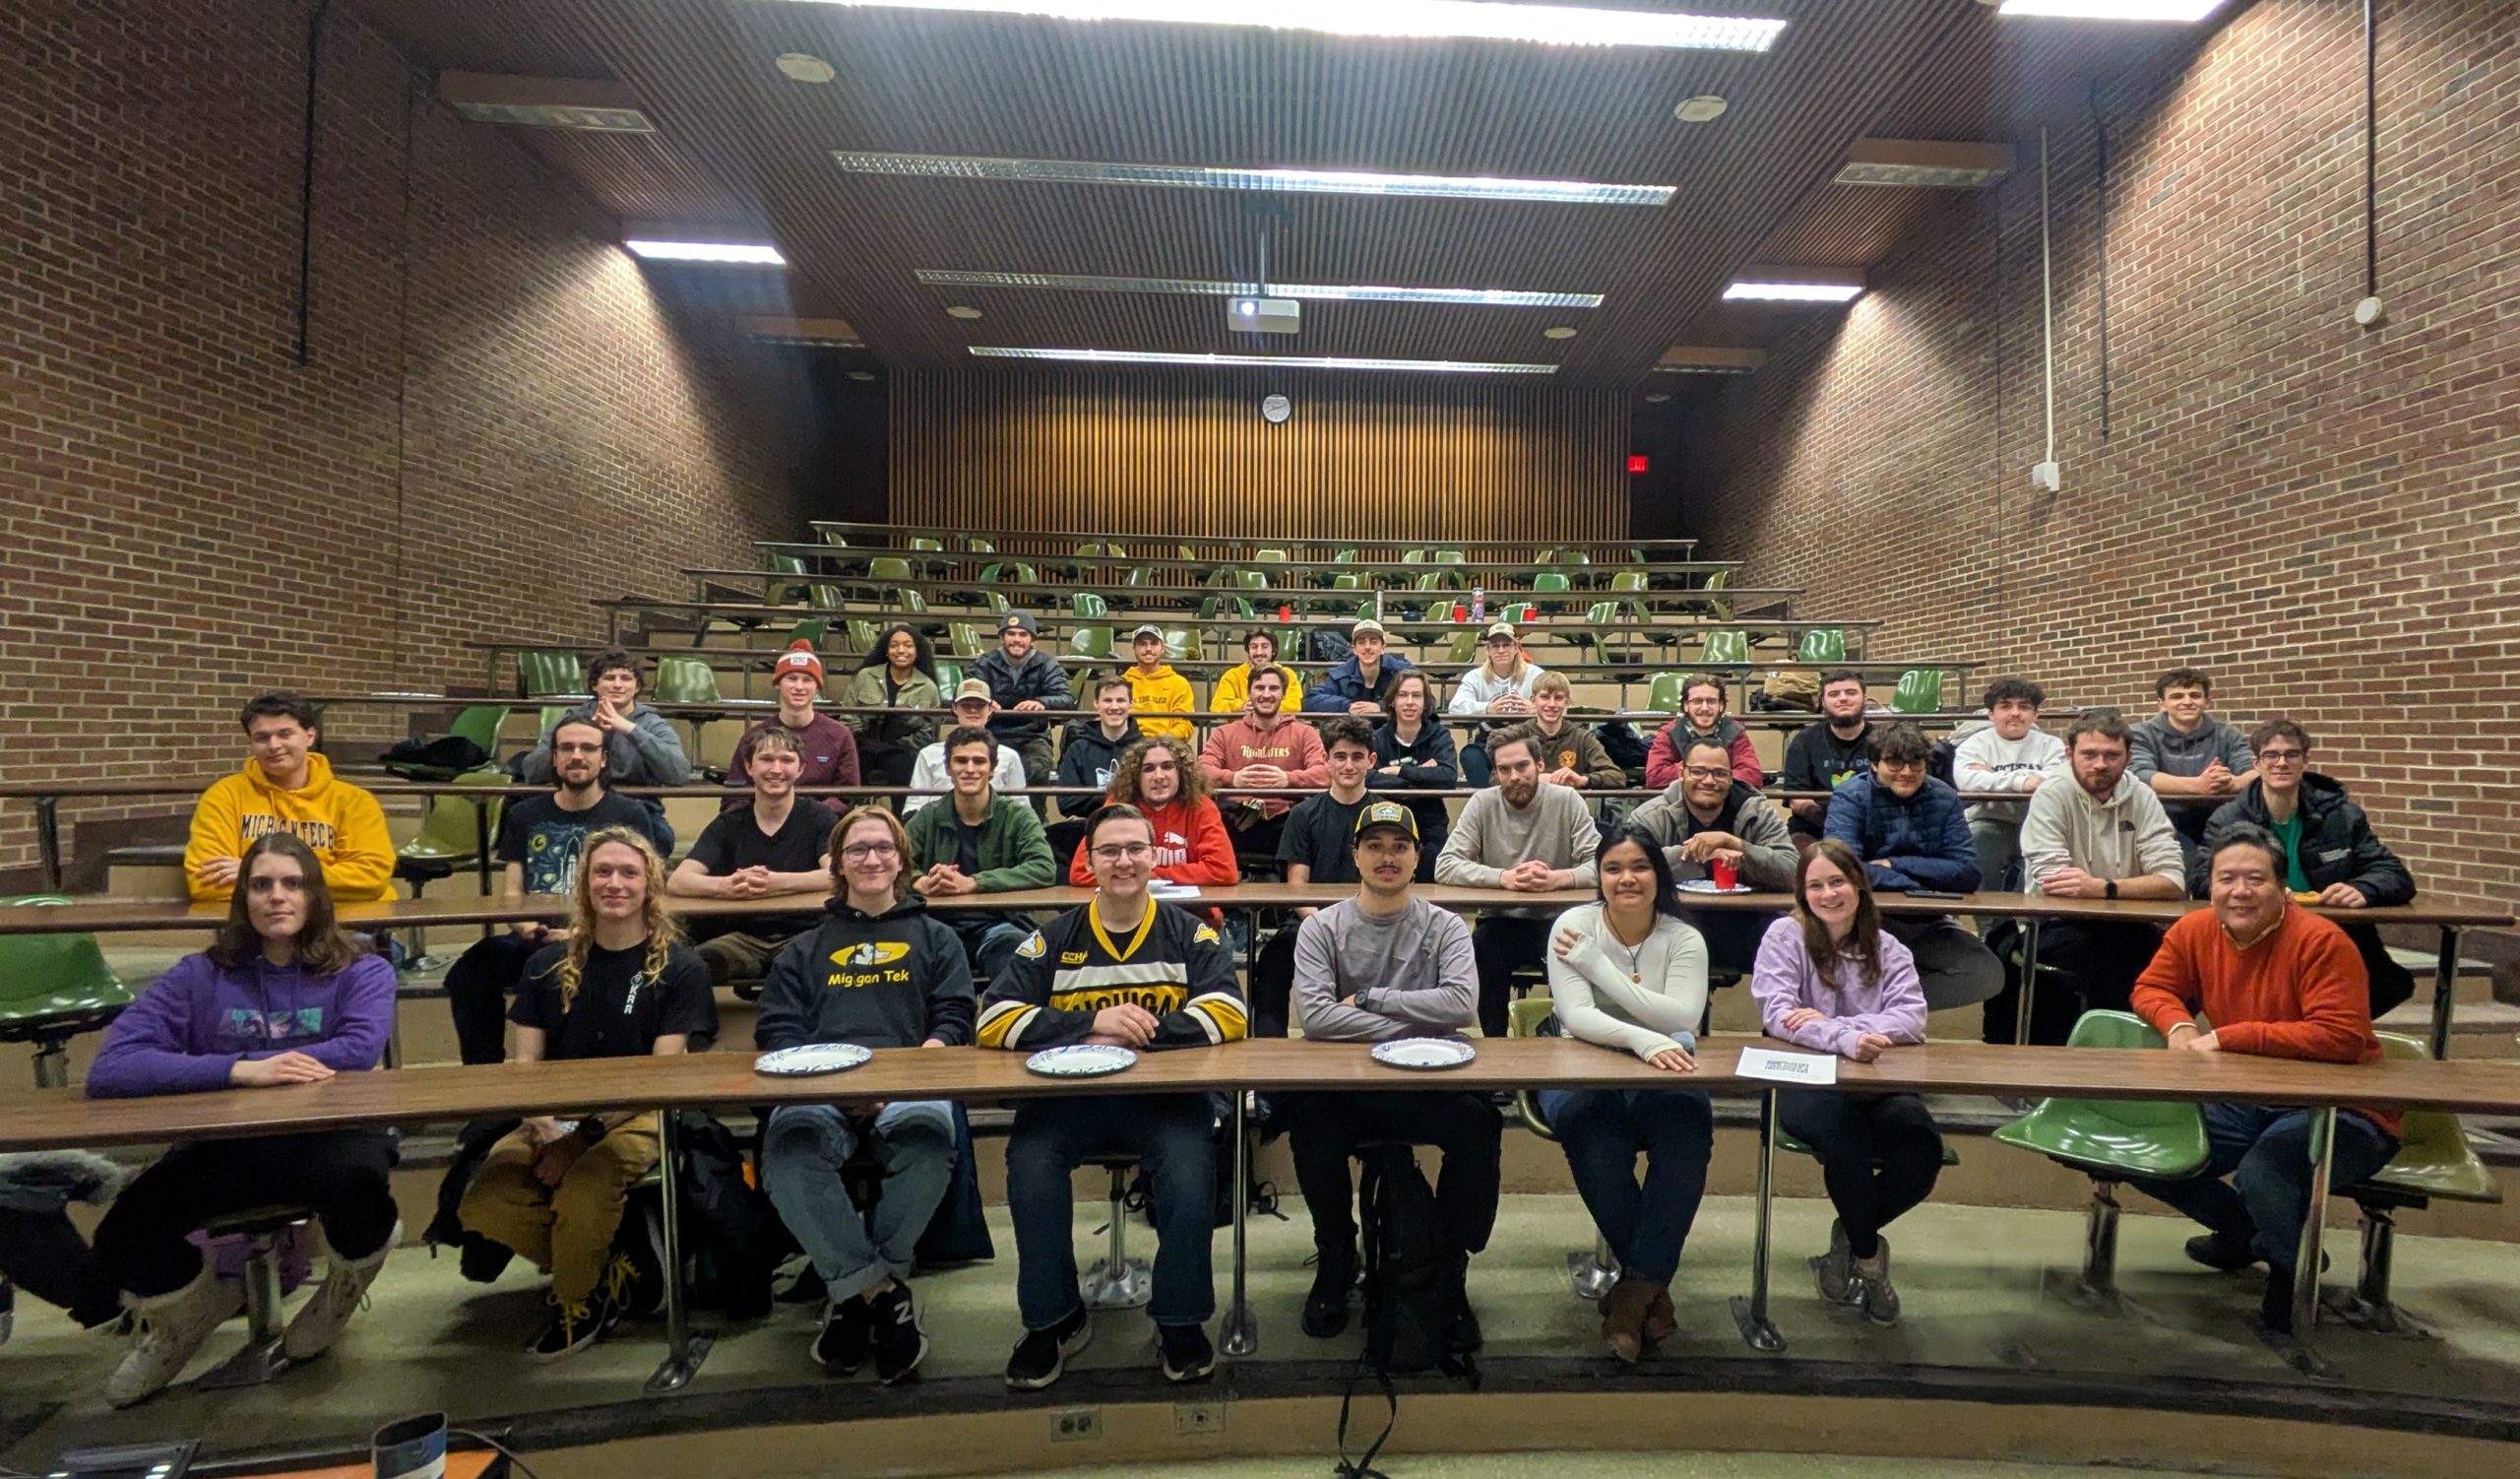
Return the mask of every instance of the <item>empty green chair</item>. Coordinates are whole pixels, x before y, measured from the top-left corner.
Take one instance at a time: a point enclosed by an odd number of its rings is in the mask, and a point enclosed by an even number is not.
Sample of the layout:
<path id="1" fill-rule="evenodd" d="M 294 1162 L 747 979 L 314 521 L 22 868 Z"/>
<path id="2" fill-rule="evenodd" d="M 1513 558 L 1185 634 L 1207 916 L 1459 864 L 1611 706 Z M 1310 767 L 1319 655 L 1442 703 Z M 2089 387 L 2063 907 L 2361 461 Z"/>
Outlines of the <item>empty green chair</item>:
<path id="1" fill-rule="evenodd" d="M 1256 549 L 1252 557 L 1255 562 L 1264 563 L 1284 563 L 1288 561 L 1288 552 L 1284 547 L 1266 547 Z"/>
<path id="2" fill-rule="evenodd" d="M 1445 661 L 1456 664 L 1464 664 L 1479 661 L 1480 632 L 1473 630 L 1463 630 L 1452 633 L 1447 640 Z"/>
<path id="3" fill-rule="evenodd" d="M 1356 563 L 1359 558 L 1359 552 L 1356 547 L 1351 547 L 1339 549 L 1333 556 L 1333 562 L 1340 564 L 1350 564 Z"/>
<path id="4" fill-rule="evenodd" d="M 1264 590 L 1269 588 L 1269 580 L 1266 573 L 1258 570 L 1245 569 L 1234 572 L 1236 585 L 1242 590 Z"/>
<path id="5" fill-rule="evenodd" d="M 1148 584 L 1148 570 L 1143 566 L 1133 565 L 1125 569 L 1120 584 L 1126 588 L 1139 588 Z"/>
<path id="6" fill-rule="evenodd" d="M 1118 544 L 1106 542 L 1103 547 L 1105 557 L 1111 559 L 1125 559 L 1127 555 L 1124 547 Z"/>
<path id="7" fill-rule="evenodd" d="M 503 799 L 496 796 L 474 799 L 443 794 L 429 797 L 420 831 L 397 850 L 395 876 L 409 882 L 413 899 L 423 898 L 426 885 L 480 863 L 485 839 L 495 838 Z M 404 966 L 405 971 L 429 971 L 444 963 L 428 954 L 425 930 L 414 928 L 408 942 L 411 957 Z M 510 778 L 504 771 L 493 768 L 472 771 L 453 778 L 458 785 L 499 787 L 509 784 Z M 393 1058 L 400 1061 L 399 1024 Z"/>
<path id="8" fill-rule="evenodd" d="M 1198 662 L 1204 660 L 1204 644 L 1200 632 L 1191 627 L 1169 627 L 1165 629 L 1166 662 Z"/>
<path id="9" fill-rule="evenodd" d="M 1106 547 L 1100 543 L 1088 543 L 1077 546 L 1076 554 L 1081 558 L 1092 559 L 1105 557 Z"/>
<path id="10" fill-rule="evenodd" d="M 1907 670 L 1898 678 L 1891 702 L 1893 712 L 1903 714 L 1922 714 L 1938 712 L 1942 703 L 1943 674 L 1938 670 Z"/>
<path id="11" fill-rule="evenodd" d="M 896 609 L 903 613 L 923 614 L 929 610 L 922 594 L 915 590 L 905 587 L 896 587 L 892 593 Z"/>
<path id="12" fill-rule="evenodd" d="M 934 663 L 936 678 L 941 694 L 950 702 L 954 690 L 963 679 L 964 672 L 960 663 L 938 658 Z"/>
<path id="13" fill-rule="evenodd" d="M 803 591 L 802 582 L 783 580 L 765 581 L 763 599 L 766 604 L 777 605 L 801 596 Z M 806 563 L 800 555 L 775 554 L 769 557 L 768 568 L 777 575 L 802 577 L 808 573 Z"/>
<path id="14" fill-rule="evenodd" d="M 811 583 L 805 589 L 808 603 L 813 609 L 821 611 L 838 611 L 845 608 L 847 601 L 846 593 L 840 585 L 828 583 Z"/>
<path id="15" fill-rule="evenodd" d="M 2091 1177 L 2093 1192 L 2087 1219 L 2085 1259 L 2079 1282 L 2083 1296 L 2113 1315 L 2122 1306 L 2113 1279 L 2118 1213 L 2116 1184 L 2129 1179 L 2177 1180 L 2194 1174 L 2208 1163 L 2209 1148 L 2199 1107 L 2195 1102 L 2047 1099 L 2021 1119 L 1993 1130 L 1999 1141 L 2046 1156 Z M 2068 1048 L 2165 1049 L 2163 1036 L 2133 1014 L 2110 1009 L 2084 1012 L 2069 1037 Z"/>
<path id="16" fill-rule="evenodd" d="M 1649 681 L 1645 710 L 1658 714 L 1677 715 L 1681 710 L 1687 675 L 1667 672 L 1654 674 Z"/>
<path id="17" fill-rule="evenodd" d="M 2434 1199 L 2492 1204 L 2503 1200 L 2492 1171 L 2480 1159 L 2456 1114 L 2437 1110 L 2409 1110 L 2403 1116 L 2400 1150 L 2382 1170 L 2339 1192 L 2361 1206 L 2362 1221 L 2359 1275 L 2352 1293 L 2330 1304 L 2350 1324 L 2386 1333 L 2429 1334 L 2428 1328 L 2394 1305 L 2390 1293 L 2396 1212 L 2406 1209 L 2424 1210 Z M 2430 1057 L 2426 1045 L 2413 1037 L 2384 1032 L 2377 1034 L 2387 1060 L 2424 1061 Z"/>
<path id="18" fill-rule="evenodd" d="M 1001 616 L 1011 611 L 1011 604 L 1005 596 L 992 590 L 983 593 L 988 607 L 992 613 Z"/>
<path id="19" fill-rule="evenodd" d="M 913 578 L 913 571 L 909 560 L 899 556 L 880 556 L 870 560 L 867 573 L 872 580 L 905 580 Z"/>
<path id="20" fill-rule="evenodd" d="M 1357 590 L 1363 587 L 1362 576 L 1353 572 L 1341 572 L 1329 576 L 1329 589 L 1338 590 Z"/>
<path id="21" fill-rule="evenodd" d="M 106 963 L 94 934 L 86 933 L 0 935 L 0 1041 L 34 1045 L 33 1074 L 36 1088 L 64 1088 L 68 1082 L 66 1045 L 72 1038 L 106 1027 L 133 1000 L 133 995 Z M 0 906 L 66 906 L 74 901 L 58 894 L 0 898 Z"/>
<path id="22" fill-rule="evenodd" d="M 1238 596 L 1211 596 L 1204 598 L 1198 610 L 1198 619 L 1207 620 L 1228 617 L 1252 620 L 1254 613 L 1250 601 Z"/>
<path id="23" fill-rule="evenodd" d="M 1749 661 L 1749 644 L 1746 632 L 1735 629 L 1710 631 L 1705 638 L 1700 660 L 1703 665 L 1742 665 Z"/>
<path id="24" fill-rule="evenodd" d="M 1565 1260 L 1573 1292 L 1579 1297 L 1598 1304 L 1615 1284 L 1620 1269 L 1614 1253 L 1597 1229 L 1596 1245 L 1590 1253 L 1568 1253 Z M 1509 1001 L 1509 1038 L 1527 1038 L 1562 1035 L 1553 1017 L 1553 1001 L 1547 997 L 1526 997 Z M 1517 1091 L 1516 1100 L 1524 1125 L 1544 1139 L 1556 1143 L 1558 1136 L 1540 1109 L 1538 1093 L 1529 1089 Z"/>
<path id="25" fill-rule="evenodd" d="M 977 658 L 985 652 L 976 623 L 968 622 L 948 622 L 948 646 L 955 655 L 970 658 Z"/>
<path id="26" fill-rule="evenodd" d="M 1649 579 L 1645 573 L 1637 571 L 1621 571 L 1611 574 L 1607 589 L 1613 593 L 1624 594 L 1642 593 L 1649 589 Z"/>
<path id="27" fill-rule="evenodd" d="M 1494 614 L 1493 619 L 1520 625 L 1528 625 L 1537 619 L 1540 611 L 1536 604 L 1525 603 L 1498 609 Z"/>
<path id="28" fill-rule="evenodd" d="M 1683 605 L 1682 610 L 1711 613 L 1720 619 L 1729 618 L 1733 608 L 1729 600 L 1712 594 L 1726 590 L 1732 570 L 1729 567 L 1711 573 L 1692 599 Z"/>
<path id="29" fill-rule="evenodd" d="M 1109 626 L 1086 626 L 1077 628 L 1070 633 L 1066 649 L 1070 655 L 1095 660 L 1109 660 L 1112 655 L 1113 632 Z"/>
<path id="30" fill-rule="evenodd" d="M 788 645 L 802 640 L 818 650 L 827 642 L 831 622 L 830 618 L 817 616 L 800 619 L 792 626 L 788 635 Z"/>
<path id="31" fill-rule="evenodd" d="M 969 553 L 996 553 L 992 541 L 976 536 L 969 536 L 964 539 L 964 547 Z"/>
<path id="32" fill-rule="evenodd" d="M 1565 574 L 1552 571 L 1542 571 L 1533 575 L 1531 589 L 1536 596 L 1569 592 L 1572 583 Z M 1556 611 L 1565 609 L 1567 603 L 1547 602 L 1546 609 Z"/>
<path id="33" fill-rule="evenodd" d="M 1071 597 L 1072 615 L 1082 619 L 1096 619 L 1108 615 L 1108 606 L 1104 598 L 1092 592 L 1076 592 Z"/>
<path id="34" fill-rule="evenodd" d="M 822 544 L 835 547 L 844 548 L 850 547 L 850 543 L 847 537 L 833 530 L 825 529 L 817 531 Z"/>
<path id="35" fill-rule="evenodd" d="M 1413 548 L 1402 551 L 1399 562 L 1406 565 L 1414 565 L 1425 563 L 1427 556 L 1426 550 L 1422 548 Z"/>
<path id="36" fill-rule="evenodd" d="M 1846 633 L 1843 627 L 1822 627 L 1805 630 L 1797 644 L 1796 661 L 1807 664 L 1843 664 L 1846 660 Z"/>
<path id="37" fill-rule="evenodd" d="M 517 662 L 523 696 L 533 698 L 576 695 L 584 691 L 584 674 L 575 653 L 554 649 L 532 649 L 518 653 Z"/>
<path id="38" fill-rule="evenodd" d="M 723 698 L 717 672 L 705 659 L 675 655 L 661 657 L 658 661 L 653 690 L 649 696 L 656 702 L 685 704 L 721 702 Z"/>
<path id="39" fill-rule="evenodd" d="M 1613 601 L 1593 602 L 1586 610 L 1583 626 L 1562 630 L 1557 633 L 1570 645 L 1581 651 L 1594 653 L 1601 662 L 1616 661 L 1610 649 L 1608 634 L 1589 629 L 1602 627 L 1617 619 L 1617 603 Z"/>
<path id="40" fill-rule="evenodd" d="M 883 628 L 876 620 L 861 618 L 847 618 L 846 625 L 851 648 L 858 655 L 869 655 L 875 652 L 880 641 Z"/>
<path id="41" fill-rule="evenodd" d="M 484 762 L 496 760 L 500 731 L 508 710 L 502 705 L 471 705 L 461 710 L 450 728 L 447 738 L 468 740 L 481 750 Z M 407 780 L 421 782 L 444 782 L 453 780 L 462 771 L 458 768 L 405 762 L 385 761 L 382 768 Z"/>
<path id="42" fill-rule="evenodd" d="M 1464 552 L 1458 549 L 1437 549 L 1432 552 L 1431 562 L 1440 565 L 1461 565 L 1465 563 Z"/>

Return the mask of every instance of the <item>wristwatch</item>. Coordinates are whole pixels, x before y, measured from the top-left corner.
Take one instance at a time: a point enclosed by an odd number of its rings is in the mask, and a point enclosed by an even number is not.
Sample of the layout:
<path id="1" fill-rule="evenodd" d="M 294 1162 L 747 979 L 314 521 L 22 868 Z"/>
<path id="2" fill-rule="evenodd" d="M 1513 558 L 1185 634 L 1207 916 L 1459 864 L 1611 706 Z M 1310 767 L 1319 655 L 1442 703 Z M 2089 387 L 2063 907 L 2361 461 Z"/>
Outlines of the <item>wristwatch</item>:
<path id="1" fill-rule="evenodd" d="M 601 1142 L 608 1132 L 608 1127 L 599 1116 L 590 1115 L 579 1121 L 575 1132 L 590 1148 Z"/>
<path id="2" fill-rule="evenodd" d="M 2119 888 L 2116 878 L 2105 879 L 2105 897 L 2113 901 L 2119 897 Z"/>

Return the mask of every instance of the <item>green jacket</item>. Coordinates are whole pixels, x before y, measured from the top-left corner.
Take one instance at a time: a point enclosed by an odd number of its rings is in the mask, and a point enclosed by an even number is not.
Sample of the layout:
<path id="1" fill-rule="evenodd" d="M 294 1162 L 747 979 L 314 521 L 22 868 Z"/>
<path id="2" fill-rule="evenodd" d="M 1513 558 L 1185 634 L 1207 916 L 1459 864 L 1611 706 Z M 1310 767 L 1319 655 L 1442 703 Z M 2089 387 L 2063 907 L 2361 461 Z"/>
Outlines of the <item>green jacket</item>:
<path id="1" fill-rule="evenodd" d="M 935 679 L 914 670 L 912 678 L 900 687 L 897 697 L 888 703 L 886 692 L 887 669 L 879 664 L 854 673 L 845 690 L 843 702 L 848 707 L 918 709 L 940 709 L 946 707 Z M 915 751 L 937 739 L 936 719 L 924 714 L 883 715 L 844 715 L 845 722 L 862 738 Z"/>
<path id="2" fill-rule="evenodd" d="M 977 846 L 979 870 L 976 880 L 982 893 L 1050 886 L 1057 880 L 1057 867 L 1038 814 L 1022 802 L 998 795 L 992 799 L 990 816 L 980 825 Z M 913 850 L 912 872 L 921 872 L 938 863 L 953 863 L 958 853 L 956 810 L 950 794 L 917 810 L 906 820 Z"/>

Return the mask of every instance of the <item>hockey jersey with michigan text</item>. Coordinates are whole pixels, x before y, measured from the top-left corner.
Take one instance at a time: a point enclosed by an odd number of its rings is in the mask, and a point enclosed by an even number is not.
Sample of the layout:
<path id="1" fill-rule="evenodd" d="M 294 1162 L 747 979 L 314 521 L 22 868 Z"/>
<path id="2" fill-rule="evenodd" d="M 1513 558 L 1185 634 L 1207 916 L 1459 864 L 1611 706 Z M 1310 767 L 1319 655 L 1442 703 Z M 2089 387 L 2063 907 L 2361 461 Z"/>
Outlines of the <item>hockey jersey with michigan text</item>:
<path id="1" fill-rule="evenodd" d="M 1136 930 L 1117 938 L 1103 929 L 1095 903 L 1064 913 L 1027 938 L 985 995 L 975 1032 L 978 1046 L 1026 1051 L 1077 1042 L 1090 1035 L 1097 1012 L 1125 1002 L 1140 1005 L 1161 1019 L 1150 1049 L 1212 1046 L 1246 1037 L 1247 1019 L 1230 953 L 1213 925 L 1175 906 L 1153 902 Z"/>

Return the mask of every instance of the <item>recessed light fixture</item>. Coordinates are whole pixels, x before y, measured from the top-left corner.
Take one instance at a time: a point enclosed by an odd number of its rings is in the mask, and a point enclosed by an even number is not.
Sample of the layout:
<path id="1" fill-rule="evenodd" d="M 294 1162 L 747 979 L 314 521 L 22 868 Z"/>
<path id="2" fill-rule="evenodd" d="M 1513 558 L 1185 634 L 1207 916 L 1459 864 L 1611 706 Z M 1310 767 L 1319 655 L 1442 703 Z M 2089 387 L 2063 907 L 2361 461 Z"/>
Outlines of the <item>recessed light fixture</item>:
<path id="1" fill-rule="evenodd" d="M 1728 300 L 1819 303 L 1846 303 L 1860 295 L 1864 289 L 1863 272 L 1858 269 L 1763 266 L 1742 268 L 1722 295 Z"/>
<path id="2" fill-rule="evenodd" d="M 1535 179 L 1411 175 L 1355 171 L 1274 168 L 1241 168 L 875 153 L 839 150 L 832 157 L 847 171 L 872 174 L 1074 184 L 1124 185 L 1243 191 L 1413 196 L 1658 207 L 1668 203 L 1677 187 Z"/>
<path id="3" fill-rule="evenodd" d="M 949 316 L 963 320 L 976 320 L 983 316 L 982 311 L 975 307 L 964 305 L 951 305 L 944 310 Z"/>
<path id="4" fill-rule="evenodd" d="M 1263 287 L 1257 283 L 1131 277 L 921 269 L 914 273 L 920 284 L 1021 289 L 1234 297 L 1263 295 Z M 1603 302 L 1602 294 L 1529 290 L 1400 287 L 1295 285 L 1267 283 L 1265 295 L 1305 299 L 1419 302 L 1466 306 L 1596 308 Z"/>
<path id="5" fill-rule="evenodd" d="M 1233 13 L 1202 0 L 814 0 L 823 4 L 1036 16 L 1061 20 L 1176 23 L 1308 31 L 1350 35 L 1429 38 L 1455 37 L 1576 45 L 1623 45 L 1764 52 L 1788 23 L 1778 19 L 1499 3 L 1495 0 L 1283 0 Z"/>
<path id="6" fill-rule="evenodd" d="M 1578 332 L 1575 328 L 1567 326 L 1553 326 L 1544 330 L 1544 337 L 1552 340 L 1567 340 L 1576 337 Z"/>
<path id="7" fill-rule="evenodd" d="M 1863 138 L 1856 141 L 1834 182 L 1846 185 L 1938 188 L 1981 188 L 2000 182 L 2013 168 L 2014 151 L 2008 145 Z"/>
<path id="8" fill-rule="evenodd" d="M 811 53 L 788 52 L 776 57 L 775 65 L 782 74 L 793 81 L 808 84 L 828 84 L 836 77 L 836 71 L 827 61 Z"/>
<path id="9" fill-rule="evenodd" d="M 735 243 L 647 238 L 630 238 L 623 243 L 627 249 L 644 259 L 711 264 L 785 267 L 786 260 L 774 245 L 758 243 Z"/>
<path id="10" fill-rule="evenodd" d="M 1662 404 L 1667 403 L 1672 398 L 1667 393 L 1652 393 L 1643 397 L 1644 401 L 1649 404 Z"/>
<path id="11" fill-rule="evenodd" d="M 870 382 L 877 378 L 875 372 L 863 370 L 852 370 L 848 372 L 848 377 L 853 381 Z"/>
<path id="12" fill-rule="evenodd" d="M 1303 356 L 992 347 L 972 347 L 969 352 L 974 356 L 1082 362 L 1234 368 L 1258 367 L 1483 374 L 1555 374 L 1559 366 L 1550 364 L 1328 356 Z"/>
<path id="13" fill-rule="evenodd" d="M 1684 99 L 1674 106 L 1674 116 L 1680 121 L 1691 123 L 1709 122 L 1723 115 L 1729 107 L 1728 99 L 1720 96 L 1710 94 L 1695 96 Z"/>
<path id="14" fill-rule="evenodd" d="M 547 78 L 447 71 L 438 75 L 438 96 L 461 116 L 474 122 L 556 128 L 595 132 L 653 133 L 653 123 L 638 105 L 637 94 L 627 85 L 612 81 Z"/>
<path id="15" fill-rule="evenodd" d="M 2147 23 L 2186 24 L 2201 21 L 2221 7 L 2225 0 L 2000 0 L 1997 15 Z"/>
<path id="16" fill-rule="evenodd" d="M 1666 350 L 1653 368 L 1658 373 L 1728 374 L 1745 374 L 1754 372 L 1764 365 L 1766 354 L 1762 350 L 1726 347 L 1698 346 L 1673 346 Z"/>

